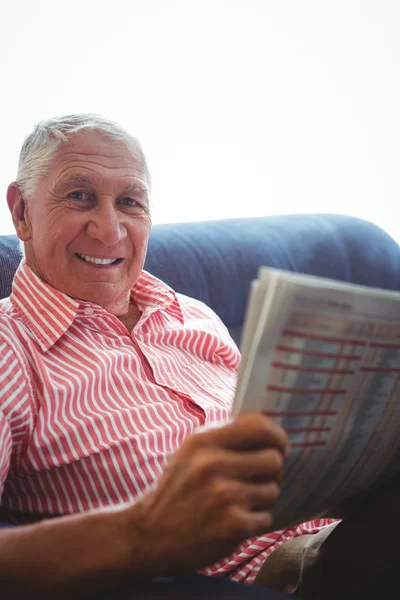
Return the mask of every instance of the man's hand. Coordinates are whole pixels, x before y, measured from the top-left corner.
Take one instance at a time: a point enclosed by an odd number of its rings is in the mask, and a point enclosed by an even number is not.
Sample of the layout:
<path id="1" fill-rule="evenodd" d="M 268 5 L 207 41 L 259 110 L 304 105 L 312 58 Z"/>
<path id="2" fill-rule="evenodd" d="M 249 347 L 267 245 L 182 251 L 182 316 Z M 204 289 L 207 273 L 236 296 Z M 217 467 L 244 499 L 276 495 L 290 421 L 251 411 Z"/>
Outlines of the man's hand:
<path id="1" fill-rule="evenodd" d="M 288 450 L 287 438 L 283 429 L 269 418 L 259 414 L 254 413 L 240 416 L 231 424 L 192 435 L 172 458 L 156 488 L 127 510 L 127 532 L 132 538 L 136 562 L 138 552 L 142 558 L 142 574 L 167 574 L 198 569 L 229 554 L 246 538 L 267 532 L 271 527 L 272 519 L 269 511 L 279 496 L 279 479 L 285 456 Z"/>
<path id="2" fill-rule="evenodd" d="M 141 579 L 199 569 L 229 554 L 245 538 L 265 532 L 271 527 L 272 519 L 269 510 L 279 496 L 279 477 L 288 445 L 284 431 L 267 417 L 257 414 L 248 414 L 226 426 L 195 434 L 189 438 L 172 458 L 157 486 L 132 505 L 126 505 L 43 521 L 34 525 L 17 527 L 0 531 L 0 589 L 5 600 L 39 596 L 43 600 L 56 597 L 60 600 L 83 597 L 108 588 Z"/>

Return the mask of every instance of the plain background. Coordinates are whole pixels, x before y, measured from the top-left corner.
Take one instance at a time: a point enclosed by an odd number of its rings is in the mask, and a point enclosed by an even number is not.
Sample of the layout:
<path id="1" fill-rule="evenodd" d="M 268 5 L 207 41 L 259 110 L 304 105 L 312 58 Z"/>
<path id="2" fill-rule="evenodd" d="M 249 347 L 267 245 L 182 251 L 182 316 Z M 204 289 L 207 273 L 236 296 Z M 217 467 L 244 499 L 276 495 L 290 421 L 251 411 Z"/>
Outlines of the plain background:
<path id="1" fill-rule="evenodd" d="M 0 86 L 1 130 L 0 153 L 0 234 L 13 232 L 5 201 L 6 185 L 15 177 L 18 153 L 24 137 L 38 120 L 60 114 L 85 111 L 100 113 L 117 121 L 139 137 L 149 158 L 153 179 L 154 222 L 168 222 L 306 212 L 329 212 L 351 214 L 377 223 L 400 242 L 400 168 L 400 3 L 396 0 L 117 0 L 0 0 Z"/>

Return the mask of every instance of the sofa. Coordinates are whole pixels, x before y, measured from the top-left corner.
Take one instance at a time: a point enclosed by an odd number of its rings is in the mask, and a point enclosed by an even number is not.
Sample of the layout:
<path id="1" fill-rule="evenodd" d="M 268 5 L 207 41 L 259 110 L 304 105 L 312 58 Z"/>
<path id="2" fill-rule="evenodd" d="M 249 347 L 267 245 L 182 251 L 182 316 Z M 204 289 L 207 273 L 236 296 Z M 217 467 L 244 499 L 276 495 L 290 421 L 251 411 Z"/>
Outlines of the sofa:
<path id="1" fill-rule="evenodd" d="M 282 216 L 222 220 L 177 224 L 155 225 L 151 233 L 145 269 L 162 279 L 177 291 L 203 301 L 217 313 L 228 328 L 234 340 L 239 344 L 249 290 L 251 282 L 256 276 L 259 266 L 263 265 L 391 290 L 400 290 L 400 246 L 388 234 L 369 222 L 351 217 L 336 215 L 292 215 Z M 10 295 L 12 279 L 21 258 L 17 236 L 0 236 L 0 299 Z"/>

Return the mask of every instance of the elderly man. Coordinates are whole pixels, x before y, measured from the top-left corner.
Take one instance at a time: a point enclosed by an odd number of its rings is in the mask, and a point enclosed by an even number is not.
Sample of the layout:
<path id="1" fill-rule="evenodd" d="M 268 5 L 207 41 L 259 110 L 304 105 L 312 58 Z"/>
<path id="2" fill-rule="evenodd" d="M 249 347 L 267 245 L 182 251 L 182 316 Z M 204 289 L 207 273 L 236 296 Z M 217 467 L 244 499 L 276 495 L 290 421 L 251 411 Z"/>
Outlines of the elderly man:
<path id="1" fill-rule="evenodd" d="M 271 527 L 270 509 L 279 496 L 279 476 L 288 447 L 285 434 L 278 425 L 262 415 L 245 415 L 230 423 L 196 432 L 201 426 L 228 420 L 240 355 L 219 318 L 202 303 L 178 294 L 143 269 L 151 223 L 149 194 L 150 180 L 145 158 L 137 141 L 114 123 L 92 115 L 76 115 L 39 123 L 22 147 L 16 181 L 9 186 L 7 199 L 17 233 L 24 246 L 25 257 L 15 276 L 11 297 L 0 304 L 0 483 L 2 519 L 21 525 L 0 531 L 0 586 L 3 597 L 77 598 L 133 581 L 138 598 L 139 581 L 193 571 L 206 567 L 206 574 L 226 574 L 238 581 L 252 582 L 266 557 L 281 541 L 321 530 L 328 521 L 321 521 L 262 537 Z M 256 594 L 256 588 L 243 588 L 242 595 Z M 229 595 L 239 594 L 239 584 Z"/>
<path id="2" fill-rule="evenodd" d="M 287 446 L 285 432 L 265 417 L 253 416 L 189 437 L 199 426 L 228 419 L 239 355 L 224 326 L 204 304 L 181 296 L 143 270 L 151 224 L 149 190 L 150 180 L 145 158 L 137 141 L 115 124 L 94 116 L 80 115 L 41 122 L 23 144 L 16 181 L 9 186 L 7 199 L 17 233 L 24 246 L 25 256 L 15 277 L 11 298 L 1 303 L 0 343 L 0 484 L 3 519 L 31 523 L 50 516 L 60 518 L 2 531 L 0 538 L 0 576 L 3 598 L 40 594 L 42 598 L 79 596 L 124 582 L 199 569 L 231 553 L 245 538 L 263 533 L 272 525 L 269 509 L 279 495 L 278 478 Z M 165 470 L 166 457 L 179 449 Z"/>

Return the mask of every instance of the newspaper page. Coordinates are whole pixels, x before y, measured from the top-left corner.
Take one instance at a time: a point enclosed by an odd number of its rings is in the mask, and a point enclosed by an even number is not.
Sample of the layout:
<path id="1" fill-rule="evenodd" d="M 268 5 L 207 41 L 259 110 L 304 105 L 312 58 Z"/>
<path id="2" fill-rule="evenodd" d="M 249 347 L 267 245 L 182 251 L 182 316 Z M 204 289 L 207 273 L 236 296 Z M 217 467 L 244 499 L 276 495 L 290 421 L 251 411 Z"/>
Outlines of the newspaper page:
<path id="1" fill-rule="evenodd" d="M 287 431 L 291 447 L 281 483 L 281 495 L 274 509 L 274 528 L 278 529 L 315 517 L 340 505 L 349 498 L 400 471 L 400 294 L 276 271 L 265 270 L 261 275 L 253 310 L 261 314 L 258 331 L 254 329 L 255 314 L 250 315 L 252 325 L 247 332 L 245 360 L 240 369 L 238 387 L 233 413 L 263 410 L 279 421 Z M 260 301 L 259 289 L 265 289 L 265 299 Z"/>

